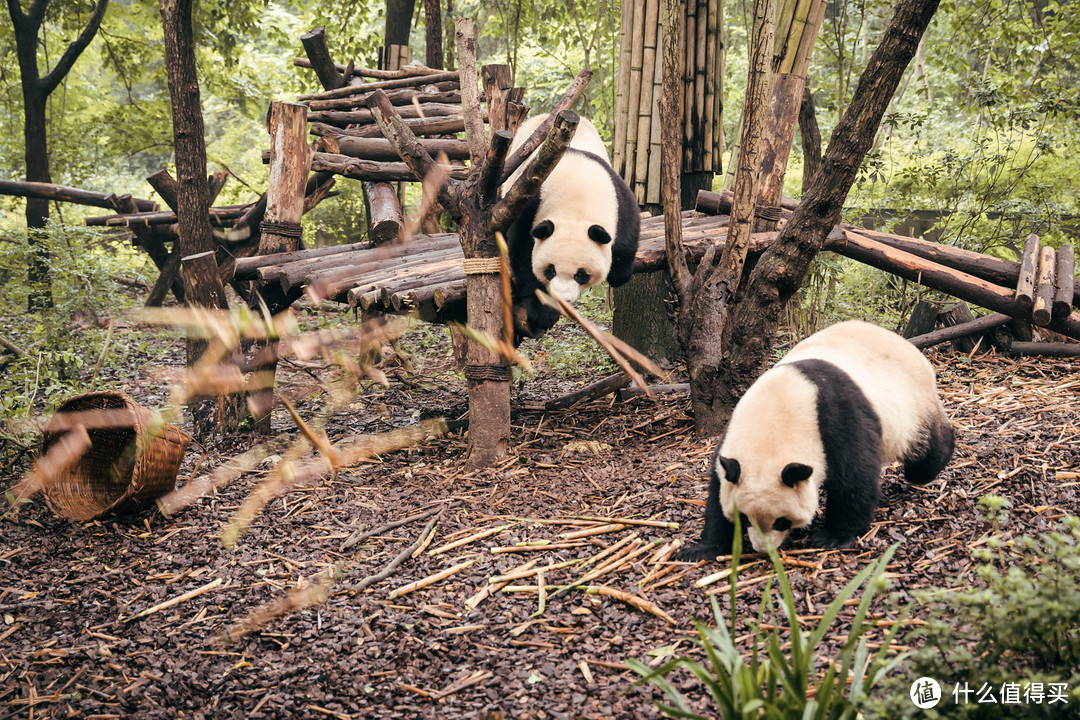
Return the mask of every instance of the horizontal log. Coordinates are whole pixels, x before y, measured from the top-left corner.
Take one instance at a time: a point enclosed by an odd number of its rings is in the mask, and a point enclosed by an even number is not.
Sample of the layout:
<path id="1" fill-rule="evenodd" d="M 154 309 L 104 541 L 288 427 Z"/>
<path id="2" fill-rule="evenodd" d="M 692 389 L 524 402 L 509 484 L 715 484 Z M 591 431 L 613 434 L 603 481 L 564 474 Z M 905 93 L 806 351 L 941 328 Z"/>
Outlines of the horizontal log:
<path id="1" fill-rule="evenodd" d="M 456 80 L 460 78 L 457 71 L 446 71 L 391 79 L 357 85 L 351 85 L 337 89 L 299 96 L 299 101 L 321 100 L 361 95 L 365 95 L 377 89 L 385 90 L 406 87 L 411 87 L 439 82 Z"/>
<path id="2" fill-rule="evenodd" d="M 1008 355 L 1015 356 L 1026 356 L 1063 357 L 1067 358 L 1074 357 L 1080 357 L 1080 344 L 1074 343 L 1025 342 L 1013 341 Z"/>
<path id="3" fill-rule="evenodd" d="M 157 211 L 126 214 L 118 214 L 102 216 L 90 216 L 83 219 L 86 226 L 124 227 L 146 227 L 156 225 L 169 225 L 177 222 L 176 214 L 171 211 Z M 229 208 L 210 208 L 210 224 L 217 227 L 226 227 L 231 226 L 247 211 L 250 206 L 237 206 Z"/>
<path id="4" fill-rule="evenodd" d="M 311 171 L 327 172 L 357 180 L 376 181 L 420 181 L 404 162 L 384 162 L 363 160 L 347 156 L 328 153 L 314 153 L 311 165 Z M 467 179 L 468 169 L 460 166 L 442 165 L 448 176 L 457 179 Z"/>
<path id="5" fill-rule="evenodd" d="M 1010 316 L 998 313 L 994 313 L 977 318 L 972 321 L 937 330 L 910 338 L 909 341 L 918 348 L 923 349 L 971 335 L 982 333 L 1008 323 L 1012 319 Z"/>
<path id="6" fill-rule="evenodd" d="M 0 195 L 38 198 L 109 209 L 114 209 L 115 194 L 92 191 L 49 183 L 0 180 Z M 156 202 L 147 199 L 133 198 L 140 212 L 155 212 L 159 207 Z"/>
<path id="7" fill-rule="evenodd" d="M 464 131 L 464 120 L 463 116 L 443 117 L 436 117 L 409 119 L 403 121 L 416 136 L 426 136 L 458 133 Z M 343 128 L 325 123 L 316 122 L 308 124 L 309 133 L 317 136 L 340 135 L 366 138 L 383 137 L 381 132 L 376 125 L 366 125 L 355 128 Z"/>
<path id="8" fill-rule="evenodd" d="M 364 109 L 356 110 L 329 110 L 308 113 L 308 121 L 324 123 L 341 127 L 374 123 L 374 118 L 371 110 Z M 462 106 L 443 103 L 432 103 L 419 105 L 408 105 L 397 108 L 397 112 L 402 118 L 409 119 L 437 117 L 453 117 L 462 113 Z"/>
<path id="9" fill-rule="evenodd" d="M 360 76 L 381 79 L 389 79 L 430 75 L 444 73 L 440 70 L 417 64 L 408 64 L 397 70 L 388 70 L 351 67 L 352 76 Z M 295 57 L 293 61 L 294 66 L 313 69 L 311 62 L 307 57 Z M 340 72 L 345 73 L 349 71 L 352 64 L 346 65 L 335 63 L 335 68 Z"/>
<path id="10" fill-rule="evenodd" d="M 831 244 L 826 248 L 850 258 L 931 288 L 941 291 L 997 312 L 1021 319 L 1028 319 L 1030 310 L 1018 307 L 1011 291 L 964 272 L 948 268 L 849 231 L 844 231 L 844 239 L 840 242 Z M 1052 320 L 1047 327 L 1075 339 L 1080 339 L 1080 313 L 1073 312 L 1069 316 Z"/>
<path id="11" fill-rule="evenodd" d="M 249 280 L 258 278 L 257 271 L 261 268 L 284 265 L 293 262 L 351 252 L 375 247 L 375 243 L 367 242 L 357 243 L 268 255 L 262 255 L 237 259 L 234 266 L 232 279 L 243 280 Z"/>
<path id="12" fill-rule="evenodd" d="M 573 392 L 550 400 L 545 403 L 545 410 L 556 410 L 570 407 L 583 400 L 593 400 L 625 387 L 630 384 L 631 380 L 627 373 L 619 372 L 593 382 Z"/>
<path id="13" fill-rule="evenodd" d="M 387 91 L 386 94 L 391 103 L 396 106 L 412 105 L 417 102 L 422 103 L 455 103 L 460 104 L 461 100 L 457 82 L 443 82 L 414 88 L 405 88 Z M 366 96 L 353 96 L 328 100 L 313 100 L 308 103 L 309 110 L 314 111 L 358 109 L 363 106 L 363 102 Z"/>
<path id="14" fill-rule="evenodd" d="M 339 154 L 359 159 L 378 161 L 391 161 L 400 160 L 400 156 L 389 141 L 384 138 L 363 138 L 345 135 L 331 136 L 338 144 Z M 432 157 L 436 157 L 440 152 L 445 154 L 449 160 L 469 160 L 468 144 L 464 141 L 455 139 L 423 139 L 418 142 Z"/>
<path id="15" fill-rule="evenodd" d="M 732 190 L 723 190 L 717 193 L 706 190 L 698 190 L 695 208 L 698 212 L 713 215 L 730 214 L 733 195 Z M 793 198 L 781 197 L 780 206 L 783 210 L 792 211 L 798 206 L 799 201 Z"/>

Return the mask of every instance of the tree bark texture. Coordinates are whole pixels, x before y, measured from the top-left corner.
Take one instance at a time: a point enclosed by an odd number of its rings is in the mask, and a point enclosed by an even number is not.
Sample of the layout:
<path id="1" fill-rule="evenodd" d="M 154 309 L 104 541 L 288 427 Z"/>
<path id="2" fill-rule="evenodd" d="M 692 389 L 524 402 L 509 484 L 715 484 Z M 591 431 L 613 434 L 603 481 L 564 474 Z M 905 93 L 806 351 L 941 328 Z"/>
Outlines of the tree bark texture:
<path id="1" fill-rule="evenodd" d="M 86 24 L 75 40 L 70 43 L 52 69 L 42 76 L 37 63 L 39 36 L 49 0 L 34 0 L 26 13 L 22 11 L 19 0 L 6 0 L 14 33 L 24 106 L 24 140 L 26 180 L 30 182 L 51 183 L 48 149 L 47 100 L 97 33 L 108 5 L 108 0 L 98 0 Z M 45 235 L 40 231 L 46 227 L 49 215 L 48 199 L 27 195 L 25 214 L 31 249 L 28 277 L 29 285 L 28 308 L 31 312 L 52 307 L 50 280 L 50 258 Z"/>
<path id="2" fill-rule="evenodd" d="M 177 175 L 177 215 L 179 230 L 178 248 L 181 257 L 194 256 L 215 250 L 209 217 L 210 191 L 207 175 L 204 128 L 196 66 L 191 13 L 193 0 L 159 0 L 164 32 L 166 68 L 172 108 L 174 153 Z M 206 438 L 217 426 L 224 430 L 235 429 L 244 415 L 241 397 L 230 403 L 218 402 L 212 399 L 195 400 L 189 405 L 193 418 L 196 438 Z M 189 305 L 214 308 L 219 308 L 223 295 L 220 291 L 221 281 L 215 273 L 184 272 L 184 294 Z M 207 346 L 205 341 L 188 338 L 187 344 L 187 365 L 194 365 Z"/>
<path id="3" fill-rule="evenodd" d="M 808 189 L 821 164 L 821 138 L 812 94 L 810 89 L 808 85 L 804 88 L 798 116 L 798 124 L 803 154 L 803 163 L 802 190 L 804 194 Z"/>
<path id="4" fill-rule="evenodd" d="M 724 426 L 734 405 L 770 360 L 777 329 L 787 302 L 802 284 L 811 261 L 822 248 L 829 233 L 839 220 L 844 202 L 890 100 L 925 31 L 939 4 L 939 0 L 902 0 L 869 61 L 848 107 L 832 135 L 819 172 L 799 205 L 771 248 L 758 261 L 751 274 L 745 291 L 726 325 L 727 338 L 723 360 L 711 385 L 716 393 L 708 400 L 709 423 L 698 423 L 699 430 L 716 433 Z"/>
<path id="5" fill-rule="evenodd" d="M 440 69 L 444 68 L 443 44 L 442 40 L 443 34 L 441 0 L 424 0 L 425 18 L 425 61 L 428 68 Z"/>

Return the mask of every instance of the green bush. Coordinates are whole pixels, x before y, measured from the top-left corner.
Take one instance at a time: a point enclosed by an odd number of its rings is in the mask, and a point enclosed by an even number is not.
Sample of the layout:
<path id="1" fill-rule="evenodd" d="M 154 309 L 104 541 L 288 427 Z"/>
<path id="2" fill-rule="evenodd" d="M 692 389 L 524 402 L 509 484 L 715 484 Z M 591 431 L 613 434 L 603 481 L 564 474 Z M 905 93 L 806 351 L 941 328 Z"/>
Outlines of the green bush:
<path id="1" fill-rule="evenodd" d="M 634 659 L 627 659 L 628 666 L 665 693 L 671 704 L 657 702 L 657 707 L 668 717 L 705 719 L 694 712 L 667 676 L 678 669 L 689 671 L 711 697 L 715 716 L 726 720 L 736 718 L 814 719 L 855 720 L 868 690 L 902 658 L 886 658 L 892 639 L 902 622 L 894 623 L 877 652 L 870 656 L 867 638 L 867 616 L 872 599 L 886 586 L 884 571 L 895 551 L 895 546 L 849 581 L 825 610 L 820 621 L 808 630 L 802 629 L 791 588 L 782 561 L 774 549 L 770 553 L 779 589 L 779 601 L 772 604 L 771 577 L 767 582 L 756 618 L 750 618 L 751 647 L 745 658 L 732 640 L 738 619 L 735 613 L 738 562 L 741 551 L 741 531 L 737 522 L 730 588 L 732 614 L 729 631 L 715 595 L 711 598 L 716 628 L 694 621 L 709 666 L 691 657 L 678 657 L 654 669 Z M 815 653 L 846 603 L 862 587 L 862 594 L 845 642 L 820 677 Z M 788 653 L 783 650 L 785 626 L 791 628 Z M 771 629 L 761 629 L 771 611 Z"/>
<path id="2" fill-rule="evenodd" d="M 1049 718 L 1076 717 L 1080 698 L 1080 518 L 1067 517 L 1055 531 L 1038 536 L 1009 539 L 999 531 L 1007 516 L 1008 503 L 1002 497 L 988 496 L 979 501 L 983 517 L 994 529 L 976 554 L 975 582 L 960 578 L 953 587 L 916 594 L 928 624 L 910 634 L 905 643 L 921 643 L 896 674 L 884 684 L 884 696 L 867 705 L 867 716 L 894 719 L 911 717 L 980 719 L 985 718 Z M 917 709 L 908 696 L 914 679 L 932 677 L 942 686 L 941 701 L 935 708 Z M 1048 703 L 1052 683 L 1059 691 L 1064 683 L 1067 702 Z M 1020 695 L 1017 703 L 1002 704 L 1004 685 Z M 1041 683 L 1043 702 L 1025 699 L 1025 691 L 1037 693 Z M 992 698 L 995 702 L 976 702 L 986 685 Z"/>

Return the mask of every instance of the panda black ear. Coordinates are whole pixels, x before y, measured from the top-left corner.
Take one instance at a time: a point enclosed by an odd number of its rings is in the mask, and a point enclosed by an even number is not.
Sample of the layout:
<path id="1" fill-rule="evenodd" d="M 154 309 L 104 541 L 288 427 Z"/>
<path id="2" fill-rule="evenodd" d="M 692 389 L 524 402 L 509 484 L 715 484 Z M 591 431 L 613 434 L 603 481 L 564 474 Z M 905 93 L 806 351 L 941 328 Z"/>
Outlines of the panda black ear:
<path id="1" fill-rule="evenodd" d="M 554 227 L 552 220 L 544 220 L 533 227 L 531 235 L 536 239 L 541 240 L 545 239 L 553 235 Z"/>
<path id="2" fill-rule="evenodd" d="M 735 459 L 718 456 L 716 461 L 724 468 L 726 480 L 733 484 L 737 484 L 739 480 L 741 472 L 741 468 L 739 462 Z"/>
<path id="3" fill-rule="evenodd" d="M 799 483 L 809 478 L 813 472 L 813 468 L 807 465 L 799 463 L 790 463 L 782 470 L 781 479 L 784 485 L 793 489 Z"/>
<path id="4" fill-rule="evenodd" d="M 599 244 L 607 244 L 613 241 L 611 237 L 603 226 L 595 224 L 589 227 L 588 231 L 588 235 L 590 239 Z"/>

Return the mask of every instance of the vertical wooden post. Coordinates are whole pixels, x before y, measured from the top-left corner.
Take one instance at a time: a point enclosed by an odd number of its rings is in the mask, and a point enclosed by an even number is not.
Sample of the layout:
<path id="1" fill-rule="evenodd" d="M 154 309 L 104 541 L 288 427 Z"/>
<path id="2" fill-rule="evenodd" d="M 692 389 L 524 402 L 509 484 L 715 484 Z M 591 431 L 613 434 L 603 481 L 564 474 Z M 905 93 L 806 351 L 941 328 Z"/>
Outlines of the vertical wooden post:
<path id="1" fill-rule="evenodd" d="M 294 251 L 300 249 L 302 233 L 300 222 L 303 214 L 306 184 L 313 152 L 306 140 L 306 106 L 275 101 L 271 104 L 269 128 L 271 144 L 269 177 L 266 212 L 260 228 L 259 255 Z M 273 386 L 268 389 L 255 392 L 248 399 L 257 432 L 269 434 L 273 402 Z M 272 314 L 284 310 L 285 298 L 281 293 L 264 299 Z M 276 371 L 276 360 L 261 369 L 273 375 Z"/>

